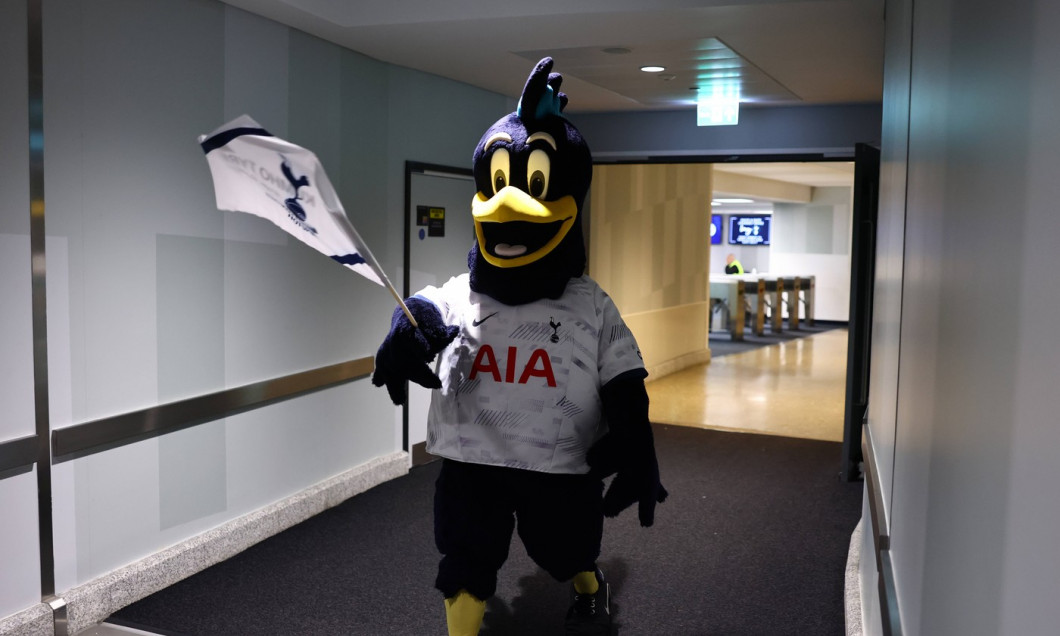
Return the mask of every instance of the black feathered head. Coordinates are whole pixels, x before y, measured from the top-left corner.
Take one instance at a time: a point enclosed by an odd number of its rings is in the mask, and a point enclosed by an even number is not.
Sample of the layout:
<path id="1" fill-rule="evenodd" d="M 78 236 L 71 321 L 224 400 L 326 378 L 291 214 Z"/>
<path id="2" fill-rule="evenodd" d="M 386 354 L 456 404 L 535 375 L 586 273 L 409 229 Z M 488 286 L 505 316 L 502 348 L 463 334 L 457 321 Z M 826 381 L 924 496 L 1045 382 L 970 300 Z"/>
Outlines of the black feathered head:
<path id="1" fill-rule="evenodd" d="M 578 130 L 560 114 L 568 99 L 559 89 L 563 78 L 557 73 L 550 73 L 553 63 L 550 57 L 538 63 L 527 80 L 517 110 L 498 121 L 485 132 L 474 151 L 473 169 L 477 190 L 472 206 L 477 241 L 469 257 L 473 288 L 504 301 L 512 285 L 523 286 L 518 298 L 559 297 L 569 277 L 583 274 L 585 261 L 580 212 L 591 181 L 592 165 L 591 153 Z"/>

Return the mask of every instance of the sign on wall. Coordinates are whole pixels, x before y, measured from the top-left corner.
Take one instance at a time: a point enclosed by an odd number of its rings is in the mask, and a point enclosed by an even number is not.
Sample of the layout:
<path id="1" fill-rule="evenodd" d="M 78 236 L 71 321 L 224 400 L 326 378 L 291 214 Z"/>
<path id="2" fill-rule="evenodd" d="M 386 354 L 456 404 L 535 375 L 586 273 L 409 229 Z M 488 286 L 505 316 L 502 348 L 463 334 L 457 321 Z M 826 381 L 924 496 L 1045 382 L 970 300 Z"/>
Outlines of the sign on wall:
<path id="1" fill-rule="evenodd" d="M 771 215 L 730 215 L 729 220 L 729 244 L 753 246 L 770 244 Z"/>

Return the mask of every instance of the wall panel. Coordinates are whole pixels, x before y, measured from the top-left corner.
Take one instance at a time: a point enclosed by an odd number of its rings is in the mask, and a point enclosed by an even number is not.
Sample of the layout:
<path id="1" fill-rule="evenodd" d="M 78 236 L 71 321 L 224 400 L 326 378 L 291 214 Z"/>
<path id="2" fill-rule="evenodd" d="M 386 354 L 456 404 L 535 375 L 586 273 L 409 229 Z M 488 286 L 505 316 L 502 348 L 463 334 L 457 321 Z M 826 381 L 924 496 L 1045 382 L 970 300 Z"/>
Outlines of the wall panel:
<path id="1" fill-rule="evenodd" d="M 871 360 L 867 420 L 875 443 L 884 505 L 881 513 L 885 527 L 889 516 L 894 446 L 899 352 L 900 348 L 899 332 L 902 315 L 902 273 L 904 253 L 906 206 L 906 183 L 908 144 L 912 0 L 888 3 L 884 81 L 883 127 L 881 150 L 880 187 L 873 309 Z"/>
<path id="2" fill-rule="evenodd" d="M 32 322 L 30 254 L 29 133 L 27 74 L 27 20 L 25 3 L 8 2 L 0 5 L 0 86 L 5 87 L 0 96 L 0 182 L 0 281 L 0 350 L 0 375 L 4 380 L 0 387 L 0 441 L 34 434 Z"/>
<path id="3" fill-rule="evenodd" d="M 30 241 L 28 66 L 27 7 L 25 2 L 2 2 L 0 6 L 0 87 L 0 150 L 0 276 L 0 379 L 0 444 L 33 435 L 35 427 Z M 37 509 L 37 486 L 35 468 L 25 467 L 0 472 L 0 510 L 3 516 L 0 534 L 0 619 L 40 601 L 41 585 Z"/>
<path id="4" fill-rule="evenodd" d="M 632 165 L 595 166 L 591 196 L 591 226 L 589 274 L 609 293 L 622 313 L 633 317 L 629 325 L 638 339 L 647 367 L 675 369 L 669 363 L 684 359 L 688 363 L 704 361 L 707 347 L 707 331 L 710 249 L 709 239 L 711 182 L 711 168 L 708 164 Z"/>
<path id="5" fill-rule="evenodd" d="M 1060 356 L 1060 339 L 1054 335 L 1056 298 L 1042 290 L 1052 289 L 1060 263 L 1056 242 L 1060 236 L 1060 216 L 1055 209 L 1060 196 L 1060 180 L 1055 178 L 1060 167 L 1057 151 L 1060 146 L 1060 130 L 1055 109 L 1060 100 L 1060 84 L 1054 66 L 1060 55 L 1060 44 L 1054 34 L 1060 26 L 1060 4 L 1043 2 L 1033 4 L 1033 25 L 1026 28 L 1030 36 L 1030 61 L 1024 68 L 1028 76 L 1028 109 L 1029 129 L 1026 142 L 1025 184 L 1027 195 L 1020 251 L 1012 253 L 1023 273 L 1018 292 L 1019 306 L 1013 346 L 1015 357 L 1011 460 L 1006 503 L 1007 514 L 1002 551 L 1007 557 L 1000 578 L 1001 597 L 1000 622 L 1007 634 L 1049 633 L 1059 622 L 1054 591 L 1060 589 L 1060 551 L 1053 549 L 1060 520 L 1060 491 L 1042 485 L 1056 483 L 1060 470 L 1052 452 L 1060 446 L 1060 428 L 1055 425 L 1056 414 L 1060 412 L 1060 392 L 1056 391 Z"/>
<path id="6" fill-rule="evenodd" d="M 904 561 L 915 573 L 919 527 L 923 529 L 923 573 L 920 611 L 909 618 L 914 633 L 1020 633 L 1001 622 L 1005 562 L 1027 546 L 1008 552 L 1005 517 L 1012 512 L 1011 470 L 1021 459 L 1012 452 L 1013 438 L 1021 422 L 1016 418 L 1020 333 L 992 328 L 1025 313 L 1021 282 L 1031 273 L 1019 266 L 996 267 L 1014 254 L 1027 253 L 1026 221 L 1034 212 L 1028 202 L 1027 160 L 1030 140 L 1049 128 L 1032 131 L 1027 113 L 1031 87 L 1040 81 L 1056 83 L 1053 74 L 1030 74 L 1034 2 L 1013 2 L 1001 7 L 982 1 L 958 8 L 947 1 L 916 1 L 913 23 L 906 264 L 907 295 L 904 300 L 893 511 L 896 557 L 904 550 L 901 527 L 908 527 L 911 552 Z M 1005 231 L 996 231 L 997 210 L 1004 210 Z M 929 448 L 929 466 L 919 460 Z M 926 479 L 914 482 L 907 479 L 919 473 Z M 902 601 L 913 590 L 898 590 Z M 937 332 L 930 326 L 937 315 Z"/>
<path id="7" fill-rule="evenodd" d="M 847 321 L 849 317 L 851 252 L 852 187 L 814 187 L 812 200 L 809 204 L 777 203 L 773 205 L 773 244 L 769 249 L 770 273 L 815 276 L 815 318 L 819 320 Z"/>
<path id="8" fill-rule="evenodd" d="M 1060 24 L 1060 11 L 1043 3 L 1024 1 L 998 6 L 983 1 L 959 8 L 946 0 L 889 1 L 888 16 L 902 33 L 888 40 L 888 62 L 897 59 L 910 67 L 897 86 L 909 88 L 908 115 L 885 119 L 884 176 L 907 131 L 904 210 L 898 209 L 893 179 L 882 184 L 881 240 L 887 223 L 904 222 L 902 252 L 884 246 L 876 268 L 892 272 L 890 259 L 902 258 L 898 366 L 889 358 L 895 332 L 878 288 L 874 364 L 879 350 L 886 362 L 870 393 L 870 423 L 876 447 L 893 450 L 893 465 L 881 458 L 879 471 L 892 470 L 887 496 L 891 550 L 904 634 L 976 634 L 1049 633 L 1057 624 L 1054 597 L 1060 565 L 1047 528 L 1057 525 L 1058 495 L 1039 485 L 1055 481 L 1056 464 L 1041 453 L 1059 443 L 1052 415 L 1057 410 L 1055 365 L 1060 354 L 1050 333 L 1055 323 L 1042 292 L 1060 263 L 1054 240 L 1060 231 L 1055 214 L 1058 126 L 1054 107 L 1060 85 L 1052 68 L 1058 51 L 1051 35 Z M 893 289 L 884 290 L 884 302 L 894 301 Z M 878 405 L 880 393 L 895 403 Z"/>
<path id="9" fill-rule="evenodd" d="M 53 427 L 60 428 L 155 405 L 372 355 L 387 329 L 394 300 L 384 290 L 289 237 L 263 219 L 216 210 L 209 172 L 196 138 L 240 114 L 249 114 L 275 133 L 312 149 L 322 160 L 353 222 L 399 281 L 402 187 L 406 158 L 469 164 L 472 146 L 489 123 L 511 110 L 506 98 L 427 75 L 394 68 L 243 11 L 209 0 L 170 0 L 154 3 L 107 0 L 91 3 L 46 4 L 46 119 L 48 123 L 49 338 Z M 395 409 L 383 391 L 357 381 L 170 434 L 60 463 L 54 467 L 55 530 L 58 589 L 66 590 L 396 450 Z M 421 95 L 436 97 L 448 125 L 422 118 Z"/>

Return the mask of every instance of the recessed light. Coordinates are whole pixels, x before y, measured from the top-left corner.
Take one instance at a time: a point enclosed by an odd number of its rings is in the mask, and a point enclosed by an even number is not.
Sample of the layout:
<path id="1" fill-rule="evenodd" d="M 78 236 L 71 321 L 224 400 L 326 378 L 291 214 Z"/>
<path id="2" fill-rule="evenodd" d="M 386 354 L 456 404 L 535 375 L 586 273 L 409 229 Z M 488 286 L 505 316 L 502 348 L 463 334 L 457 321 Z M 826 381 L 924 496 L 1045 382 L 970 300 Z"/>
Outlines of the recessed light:
<path id="1" fill-rule="evenodd" d="M 640 71 L 651 73 L 658 73 L 664 71 L 666 67 L 660 66 L 649 65 L 640 67 Z"/>

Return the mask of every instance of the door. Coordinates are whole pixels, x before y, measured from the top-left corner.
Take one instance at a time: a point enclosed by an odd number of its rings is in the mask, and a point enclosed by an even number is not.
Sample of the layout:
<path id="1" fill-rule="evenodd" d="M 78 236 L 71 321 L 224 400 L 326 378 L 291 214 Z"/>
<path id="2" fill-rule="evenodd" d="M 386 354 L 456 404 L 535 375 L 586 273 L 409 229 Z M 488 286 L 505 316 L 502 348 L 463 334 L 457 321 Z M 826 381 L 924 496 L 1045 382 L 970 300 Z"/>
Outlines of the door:
<path id="1" fill-rule="evenodd" d="M 471 211 L 471 203 L 476 191 L 470 170 L 409 162 L 406 166 L 405 278 L 403 294 L 407 297 L 429 285 L 440 286 L 451 277 L 467 272 L 467 255 L 475 240 Z M 412 453 L 414 465 L 430 461 L 425 451 L 427 413 L 430 401 L 430 391 L 414 383 L 409 383 L 408 398 L 404 413 L 405 449 Z"/>

